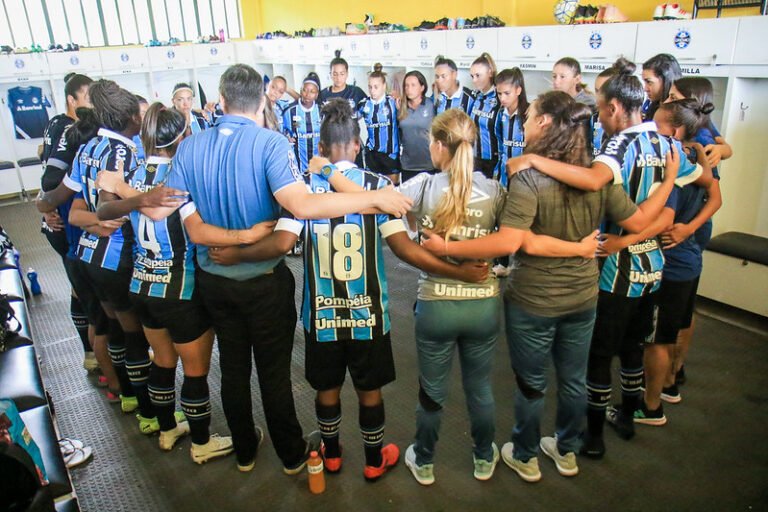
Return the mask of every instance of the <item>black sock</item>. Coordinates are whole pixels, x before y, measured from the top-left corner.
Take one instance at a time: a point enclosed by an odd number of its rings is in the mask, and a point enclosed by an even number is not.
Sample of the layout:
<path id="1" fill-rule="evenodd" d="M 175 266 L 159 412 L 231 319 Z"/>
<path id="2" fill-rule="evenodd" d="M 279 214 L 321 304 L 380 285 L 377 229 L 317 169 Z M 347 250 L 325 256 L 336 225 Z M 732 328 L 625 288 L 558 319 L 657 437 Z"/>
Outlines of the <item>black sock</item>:
<path id="1" fill-rule="evenodd" d="M 340 402 L 332 406 L 326 406 L 321 404 L 316 399 L 315 405 L 317 421 L 325 449 L 325 455 L 330 458 L 341 457 L 341 452 L 339 438 L 339 432 L 341 421 L 341 406 Z"/>
<path id="2" fill-rule="evenodd" d="M 624 417 L 632 418 L 638 407 L 642 391 L 641 386 L 643 382 L 643 368 L 641 367 L 629 369 L 621 367 L 620 372 L 622 395 L 622 401 L 621 412 Z"/>
<path id="3" fill-rule="evenodd" d="M 149 377 L 150 361 L 148 351 L 148 344 L 143 332 L 125 332 L 126 348 L 126 369 L 134 391 L 138 401 L 140 414 L 145 418 L 152 418 L 156 417 L 156 413 L 150 399 L 147 386 Z"/>
<path id="4" fill-rule="evenodd" d="M 606 409 L 610 401 L 611 395 L 611 389 L 610 385 L 606 386 L 593 383 L 588 380 L 587 385 L 588 397 L 587 420 L 588 431 L 591 437 L 602 437 L 603 433 Z"/>
<path id="5" fill-rule="evenodd" d="M 209 437 L 209 432 L 211 413 L 211 409 L 209 397 L 209 388 L 207 380 L 207 376 L 192 377 L 185 375 L 181 391 L 181 407 L 189 423 L 192 442 L 199 445 L 208 443 Z"/>
<path id="6" fill-rule="evenodd" d="M 175 376 L 176 368 L 165 368 L 152 363 L 150 370 L 148 382 L 148 394 L 156 412 L 161 431 L 168 431 L 176 427 L 176 421 L 174 416 L 176 395 L 175 384 Z"/>
<path id="7" fill-rule="evenodd" d="M 121 388 L 121 395 L 132 398 L 135 394 L 125 366 L 126 348 L 124 334 L 117 319 L 111 318 L 108 321 L 108 351 Z"/>
<path id="8" fill-rule="evenodd" d="M 89 325 L 88 318 L 83 309 L 81 302 L 77 297 L 71 296 L 70 307 L 70 312 L 71 318 L 81 340 L 84 352 L 92 352 L 93 348 L 91 347 L 88 335 L 88 329 Z"/>
<path id="9" fill-rule="evenodd" d="M 381 451 L 383 443 L 384 430 L 385 426 L 385 411 L 383 402 L 378 405 L 370 407 L 360 404 L 359 409 L 359 421 L 360 431 L 363 438 L 366 463 L 367 466 L 380 467 L 382 463 Z"/>

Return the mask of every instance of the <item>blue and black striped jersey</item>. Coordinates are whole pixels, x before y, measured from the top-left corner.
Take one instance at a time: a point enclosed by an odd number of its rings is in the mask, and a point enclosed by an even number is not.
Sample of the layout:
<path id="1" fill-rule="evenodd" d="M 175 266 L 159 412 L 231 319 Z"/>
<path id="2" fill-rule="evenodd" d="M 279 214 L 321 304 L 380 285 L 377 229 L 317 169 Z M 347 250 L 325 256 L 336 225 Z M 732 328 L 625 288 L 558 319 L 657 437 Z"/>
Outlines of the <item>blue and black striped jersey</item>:
<path id="1" fill-rule="evenodd" d="M 133 269 L 130 291 L 136 294 L 162 298 L 186 300 L 191 299 L 194 288 L 194 245 L 190 242 L 183 223 L 183 218 L 195 211 L 194 203 L 189 202 L 163 220 L 155 221 L 135 210 L 131 212 L 130 219 L 135 238 Z M 171 159 L 153 156 L 148 158 L 145 164 L 141 165 L 127 181 L 131 187 L 143 193 L 165 182 L 171 169 Z"/>
<path id="2" fill-rule="evenodd" d="M 523 125 L 524 121 L 522 117 L 517 113 L 510 115 L 505 108 L 500 108 L 499 113 L 496 119 L 495 130 L 498 147 L 498 164 L 494 178 L 500 181 L 503 187 L 507 187 L 508 179 L 506 169 L 506 163 L 508 159 L 522 155 L 525 147 L 525 143 Z"/>
<path id="3" fill-rule="evenodd" d="M 287 108 L 291 105 L 291 101 L 287 100 L 279 99 L 273 106 L 273 110 L 277 120 L 277 131 L 284 133 L 283 119 L 284 113 Z"/>
<path id="4" fill-rule="evenodd" d="M 496 117 L 499 111 L 499 105 L 495 88 L 490 89 L 486 94 L 476 90 L 470 116 L 474 122 L 478 131 L 477 135 L 475 157 L 482 160 L 496 160 L 498 153 L 498 144 L 496 138 L 495 127 Z"/>
<path id="5" fill-rule="evenodd" d="M 137 158 L 135 145 L 131 140 L 117 133 L 101 128 L 98 135 L 80 148 L 75 158 L 70 174 L 64 178 L 65 186 L 78 193 L 78 197 L 84 199 L 89 211 L 95 212 L 98 204 L 98 190 L 94 187 L 98 172 L 103 170 L 114 172 L 122 165 L 124 177 L 128 182 L 142 162 Z M 77 253 L 78 258 L 87 263 L 96 265 L 109 270 L 128 269 L 132 268 L 133 232 L 129 223 L 125 223 L 108 237 L 99 237 L 84 231 L 80 237 Z"/>
<path id="6" fill-rule="evenodd" d="M 471 113 L 474 100 L 474 95 L 472 91 L 466 87 L 462 87 L 460 86 L 454 94 L 450 98 L 444 93 L 440 93 L 435 102 L 435 116 L 449 109 L 459 108 L 469 115 Z"/>
<path id="7" fill-rule="evenodd" d="M 333 92 L 331 86 L 325 88 L 321 90 L 317 101 L 322 108 L 331 100 L 340 98 L 347 101 L 353 111 L 353 117 L 358 118 L 359 114 L 356 109 L 358 104 L 368 96 L 361 88 L 355 85 L 346 85 L 342 91 L 338 92 Z"/>
<path id="8" fill-rule="evenodd" d="M 366 145 L 368 150 L 386 154 L 390 158 L 394 160 L 398 158 L 400 149 L 396 101 L 391 96 L 387 95 L 377 102 L 369 97 L 358 104 L 358 112 L 365 122 L 368 134 Z"/>
<path id="9" fill-rule="evenodd" d="M 193 111 L 190 111 L 188 122 L 189 127 L 191 136 L 208 128 L 210 125 L 207 120 L 203 115 Z"/>
<path id="10" fill-rule="evenodd" d="M 591 138 L 592 154 L 593 158 L 599 156 L 605 137 L 605 133 L 597 113 L 592 116 L 590 123 L 592 136 Z"/>
<path id="11" fill-rule="evenodd" d="M 382 246 L 383 240 L 393 234 L 406 230 L 402 220 L 384 215 L 351 214 L 338 218 L 303 221 L 305 263 L 304 296 L 302 315 L 304 327 L 307 331 L 315 331 L 318 342 L 326 342 L 340 340 L 371 340 L 382 336 L 390 331 L 387 284 Z M 392 184 L 386 177 L 357 168 L 352 162 L 337 162 L 336 167 L 349 179 L 368 190 L 374 190 Z M 307 176 L 312 193 L 332 193 L 329 183 L 320 175 Z"/>
<path id="12" fill-rule="evenodd" d="M 607 165 L 614 174 L 613 184 L 621 184 L 632 200 L 638 205 L 647 199 L 656 185 L 662 181 L 668 153 L 672 144 L 676 145 L 680 155 L 684 154 L 679 142 L 658 134 L 655 123 L 647 122 L 629 128 L 607 140 L 595 161 Z M 655 237 L 640 242 L 606 258 L 602 265 L 599 286 L 601 290 L 628 297 L 641 297 L 657 290 L 660 284 L 664 262 L 660 240 Z M 685 158 L 681 158 L 676 185 L 682 186 L 692 183 L 701 175 L 702 169 Z M 605 225 L 605 231 L 614 234 L 622 234 L 621 227 L 608 221 Z"/>
<path id="13" fill-rule="evenodd" d="M 145 158 L 145 154 L 142 142 L 141 143 L 141 138 L 139 134 L 136 134 L 132 139 L 136 147 L 136 151 L 137 157 L 142 162 Z"/>
<path id="14" fill-rule="evenodd" d="M 321 126 L 320 109 L 316 102 L 307 110 L 298 100 L 286 108 L 283 115 L 283 129 L 284 133 L 294 140 L 293 147 L 299 167 L 300 171 L 303 172 L 307 170 L 309 161 L 313 156 L 319 153 L 320 128 Z"/>

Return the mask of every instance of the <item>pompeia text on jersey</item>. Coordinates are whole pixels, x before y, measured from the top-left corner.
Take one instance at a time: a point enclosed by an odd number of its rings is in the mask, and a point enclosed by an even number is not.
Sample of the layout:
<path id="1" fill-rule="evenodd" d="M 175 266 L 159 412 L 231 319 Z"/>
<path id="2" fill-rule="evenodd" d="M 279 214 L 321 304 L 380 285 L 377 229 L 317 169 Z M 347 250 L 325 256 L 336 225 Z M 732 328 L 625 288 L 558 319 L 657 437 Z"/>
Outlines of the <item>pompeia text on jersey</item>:
<path id="1" fill-rule="evenodd" d="M 308 163 L 311 158 L 319 153 L 320 129 L 321 125 L 320 110 L 318 105 L 315 102 L 310 109 L 304 108 L 298 100 L 286 108 L 283 114 L 283 129 L 285 134 L 294 139 L 293 147 L 299 167 L 300 172 L 305 172 L 308 168 Z"/>
<path id="2" fill-rule="evenodd" d="M 506 163 L 508 159 L 522 155 L 525 145 L 522 116 L 517 113 L 510 115 L 504 107 L 501 107 L 497 116 L 495 126 L 496 137 L 498 146 L 498 165 L 496 169 L 494 178 L 500 181 L 503 187 L 507 187 L 508 179 L 506 169 Z"/>
<path id="3" fill-rule="evenodd" d="M 654 122 L 646 122 L 627 129 L 607 140 L 595 160 L 608 166 L 614 174 L 613 184 L 621 184 L 636 205 L 645 201 L 662 180 L 666 162 L 666 156 L 673 144 L 677 147 L 679 154 L 684 155 L 679 142 L 659 134 Z M 601 266 L 600 290 L 628 297 L 641 297 L 657 290 L 660 284 L 664 263 L 660 240 L 656 237 L 640 242 L 606 258 Z M 681 157 L 676 184 L 682 186 L 692 183 L 702 174 L 702 168 Z M 622 234 L 620 226 L 608 222 L 605 231 L 614 234 Z"/>
<path id="4" fill-rule="evenodd" d="M 155 221 L 135 210 L 130 213 L 130 219 L 135 238 L 133 269 L 130 291 L 136 294 L 162 298 L 190 300 L 194 289 L 194 245 L 190 242 L 183 223 L 182 212 L 178 209 L 161 221 Z M 171 159 L 153 156 L 148 158 L 145 164 L 141 165 L 127 181 L 131 187 L 143 193 L 165 182 L 171 169 Z M 188 210 L 194 211 L 193 203 L 189 203 L 183 207 Z"/>
<path id="5" fill-rule="evenodd" d="M 440 93 L 435 103 L 435 116 L 447 110 L 455 108 L 459 108 L 469 115 L 471 113 L 474 100 L 474 96 L 471 90 L 466 87 L 462 87 L 460 86 L 454 94 L 450 98 L 444 92 Z"/>
<path id="6" fill-rule="evenodd" d="M 476 91 L 470 116 L 478 129 L 475 147 L 476 149 L 475 154 L 476 158 L 484 160 L 493 160 L 497 159 L 498 153 L 498 143 L 496 139 L 495 124 L 497 115 L 499 111 L 499 105 L 495 88 L 491 88 L 487 93 Z"/>

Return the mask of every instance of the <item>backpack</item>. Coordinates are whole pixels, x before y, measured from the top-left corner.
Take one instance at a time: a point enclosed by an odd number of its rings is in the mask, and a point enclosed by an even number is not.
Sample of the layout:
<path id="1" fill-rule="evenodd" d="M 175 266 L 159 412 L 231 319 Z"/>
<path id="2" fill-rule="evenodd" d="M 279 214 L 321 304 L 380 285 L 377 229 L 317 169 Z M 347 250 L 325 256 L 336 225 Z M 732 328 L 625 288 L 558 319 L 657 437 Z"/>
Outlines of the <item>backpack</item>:
<path id="1" fill-rule="evenodd" d="M 15 311 L 11 305 L 11 299 L 22 300 L 15 297 L 0 293 L 0 352 L 4 352 L 13 347 L 12 343 L 18 335 L 18 333 L 21 329 L 21 324 L 15 315 Z"/>

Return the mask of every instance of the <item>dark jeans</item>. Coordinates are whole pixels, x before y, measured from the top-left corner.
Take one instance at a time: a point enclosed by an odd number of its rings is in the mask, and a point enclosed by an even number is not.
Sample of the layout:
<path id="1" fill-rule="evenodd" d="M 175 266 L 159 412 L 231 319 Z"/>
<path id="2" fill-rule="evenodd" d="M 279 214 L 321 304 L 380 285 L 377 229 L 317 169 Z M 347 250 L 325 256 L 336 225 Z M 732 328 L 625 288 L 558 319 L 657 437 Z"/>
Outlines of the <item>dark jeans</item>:
<path id="1" fill-rule="evenodd" d="M 296 321 L 294 297 L 295 282 L 292 274 L 285 264 L 281 263 L 271 273 L 244 281 L 237 281 L 198 270 L 197 280 L 204 303 L 211 316 L 218 339 L 220 358 L 222 405 L 231 432 L 238 462 L 243 464 L 251 461 L 257 452 L 258 442 L 254 424 L 250 381 L 252 369 L 251 356 L 256 365 L 263 406 L 269 432 L 277 454 L 285 466 L 293 466 L 303 457 L 306 447 L 301 428 L 296 416 L 291 381 L 291 359 Z"/>
<path id="2" fill-rule="evenodd" d="M 595 318 L 595 308 L 551 318 L 532 314 L 512 302 L 505 302 L 507 337 L 512 365 L 518 385 L 515 395 L 515 424 L 512 435 L 515 459 L 526 461 L 537 454 L 540 438 L 540 422 L 547 385 L 547 369 L 551 358 L 555 365 L 558 388 L 557 393 L 557 411 L 555 425 L 558 447 L 563 452 L 578 452 L 580 434 L 586 410 L 587 396 L 586 378 L 588 355 Z"/>

